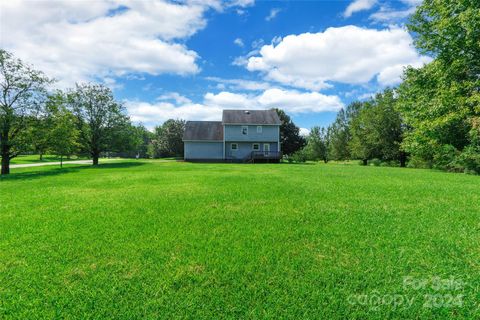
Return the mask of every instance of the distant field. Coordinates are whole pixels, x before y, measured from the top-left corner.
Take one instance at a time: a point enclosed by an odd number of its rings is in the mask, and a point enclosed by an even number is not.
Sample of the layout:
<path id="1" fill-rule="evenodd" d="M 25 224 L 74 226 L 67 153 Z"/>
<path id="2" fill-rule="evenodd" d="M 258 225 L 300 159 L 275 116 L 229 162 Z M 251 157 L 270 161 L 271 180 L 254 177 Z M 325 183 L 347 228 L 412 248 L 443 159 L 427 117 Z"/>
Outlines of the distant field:
<path id="1" fill-rule="evenodd" d="M 16 157 L 11 160 L 11 164 L 28 164 L 32 163 L 51 162 L 58 162 L 60 161 L 60 157 L 53 155 L 44 155 L 40 161 L 40 155 L 21 155 Z M 74 160 L 82 160 L 89 159 L 86 157 L 82 157 L 74 156 L 69 159 L 68 159 L 64 157 L 63 161 Z"/>
<path id="2" fill-rule="evenodd" d="M 151 161 L 126 161 L 101 165 L 97 167 L 67 165 L 66 169 L 47 167 L 12 170 L 13 175 L 0 179 L 0 318 L 164 318 L 217 319 L 221 318 L 358 319 L 480 319 L 480 177 L 423 170 L 332 164 L 267 164 L 263 165 L 203 164 Z"/>

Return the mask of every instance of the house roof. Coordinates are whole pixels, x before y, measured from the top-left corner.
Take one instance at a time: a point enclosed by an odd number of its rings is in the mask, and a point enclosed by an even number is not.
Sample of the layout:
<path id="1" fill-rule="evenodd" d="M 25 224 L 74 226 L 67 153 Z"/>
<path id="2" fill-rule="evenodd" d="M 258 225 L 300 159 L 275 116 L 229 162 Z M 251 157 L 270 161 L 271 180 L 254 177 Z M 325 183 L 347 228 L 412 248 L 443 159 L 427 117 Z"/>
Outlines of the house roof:
<path id="1" fill-rule="evenodd" d="M 183 138 L 184 141 L 219 141 L 223 141 L 223 129 L 222 122 L 218 121 L 187 121 Z"/>
<path id="2" fill-rule="evenodd" d="M 223 110 L 223 117 L 222 119 L 224 124 L 256 124 L 263 125 L 261 124 L 270 125 L 281 125 L 281 121 L 276 111 L 274 110 Z"/>

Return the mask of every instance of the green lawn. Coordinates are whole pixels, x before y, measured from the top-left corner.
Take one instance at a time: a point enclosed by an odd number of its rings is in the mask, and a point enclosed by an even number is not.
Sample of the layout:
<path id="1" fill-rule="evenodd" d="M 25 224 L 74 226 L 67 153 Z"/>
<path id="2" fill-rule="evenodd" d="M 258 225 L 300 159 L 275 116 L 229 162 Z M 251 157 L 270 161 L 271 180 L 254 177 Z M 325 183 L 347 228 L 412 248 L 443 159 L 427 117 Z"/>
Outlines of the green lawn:
<path id="1" fill-rule="evenodd" d="M 0 179 L 0 318 L 93 318 L 164 318 L 217 319 L 221 318 L 360 319 L 414 318 L 419 319 L 474 319 L 480 316 L 480 177 L 423 170 L 349 165 L 293 164 L 237 165 L 147 161 L 126 161 L 93 167 L 68 165 L 65 170 L 49 167 L 12 170 L 13 175 Z"/>
<path id="2" fill-rule="evenodd" d="M 40 155 L 19 155 L 11 160 L 11 164 L 29 164 L 33 163 L 50 162 L 58 162 L 60 161 L 60 157 L 53 155 L 44 155 L 40 161 Z M 72 156 L 70 159 L 65 158 L 63 159 L 64 161 L 75 160 L 84 160 L 89 158 L 85 157 Z"/>

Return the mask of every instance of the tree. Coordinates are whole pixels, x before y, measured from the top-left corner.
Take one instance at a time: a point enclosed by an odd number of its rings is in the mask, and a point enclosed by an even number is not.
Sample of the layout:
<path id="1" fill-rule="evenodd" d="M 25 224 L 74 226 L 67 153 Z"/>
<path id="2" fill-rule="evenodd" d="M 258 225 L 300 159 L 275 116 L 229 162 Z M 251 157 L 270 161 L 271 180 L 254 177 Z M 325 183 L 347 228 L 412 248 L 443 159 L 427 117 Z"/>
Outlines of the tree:
<path id="1" fill-rule="evenodd" d="M 280 135 L 281 151 L 286 155 L 291 155 L 297 151 L 303 148 L 306 144 L 306 139 L 300 135 L 300 130 L 294 123 L 291 119 L 283 110 L 279 109 L 274 109 L 277 113 L 282 123 L 280 127 Z"/>
<path id="2" fill-rule="evenodd" d="M 155 127 L 155 130 L 153 142 L 154 153 L 155 157 L 182 157 L 184 152 L 183 140 L 182 140 L 186 122 L 183 120 L 179 120 L 169 119 L 160 126 Z"/>
<path id="3" fill-rule="evenodd" d="M 329 134 L 328 130 L 323 127 L 321 128 L 316 126 L 312 128 L 307 139 L 307 143 L 306 150 L 309 159 L 317 161 L 322 159 L 326 163 L 328 162 L 329 158 L 328 152 L 329 148 Z"/>
<path id="4" fill-rule="evenodd" d="M 76 127 L 76 119 L 74 115 L 61 104 L 53 113 L 52 118 L 52 126 L 48 136 L 48 140 L 50 144 L 50 148 L 56 155 L 60 156 L 60 166 L 63 167 L 63 156 L 69 156 L 77 151 L 79 146 L 78 140 L 80 135 L 80 133 Z"/>
<path id="5" fill-rule="evenodd" d="M 0 137 L 1 175 L 10 174 L 10 160 L 18 155 L 25 147 L 25 137 L 28 126 L 35 117 L 42 112 L 44 106 L 43 102 L 46 95 L 46 88 L 52 82 L 42 72 L 34 69 L 20 60 L 14 58 L 12 54 L 4 50 L 0 49 L 0 85 L 1 89 L 0 108 Z"/>
<path id="6" fill-rule="evenodd" d="M 125 113 L 124 107 L 114 99 L 113 95 L 110 89 L 103 85 L 99 84 L 77 84 L 76 89 L 68 94 L 68 98 L 71 109 L 77 120 L 77 127 L 80 133 L 80 138 L 81 144 L 85 151 L 91 155 L 93 160 L 93 165 L 97 165 L 101 152 L 108 151 L 116 151 L 122 144 L 117 142 L 126 136 L 122 134 L 129 125 L 129 120 Z"/>
<path id="7" fill-rule="evenodd" d="M 408 26 L 415 36 L 415 44 L 420 51 L 435 56 L 434 61 L 420 69 L 408 68 L 403 75 L 404 80 L 398 90 L 399 99 L 398 110 L 402 113 L 407 129 L 402 147 L 415 157 L 435 166 L 447 168 L 455 166 L 457 156 L 462 158 L 461 153 L 465 151 L 472 152 L 470 146 L 475 144 L 470 133 L 475 122 L 480 116 L 480 44 L 480 2 L 472 0 L 428 0 L 418 7 Z M 445 163 L 445 158 L 450 158 L 450 163 Z"/>
<path id="8" fill-rule="evenodd" d="M 330 156 L 330 159 L 337 160 L 345 160 L 350 158 L 350 152 L 348 147 L 350 140 L 350 135 L 348 119 L 345 111 L 342 108 L 338 113 L 334 122 L 334 123 L 330 125 L 328 129 L 330 141 L 329 146 L 328 152 Z"/>
<path id="9" fill-rule="evenodd" d="M 403 137 L 403 128 L 401 116 L 395 109 L 396 100 L 392 89 L 386 89 L 384 92 L 376 94 L 376 96 L 369 101 L 358 104 L 356 104 L 356 110 L 352 115 L 350 122 L 350 127 L 351 139 L 349 146 L 352 157 L 361 159 L 365 166 L 370 159 L 377 158 L 386 161 L 399 160 L 403 167 L 405 164 L 405 158 L 400 148 Z"/>

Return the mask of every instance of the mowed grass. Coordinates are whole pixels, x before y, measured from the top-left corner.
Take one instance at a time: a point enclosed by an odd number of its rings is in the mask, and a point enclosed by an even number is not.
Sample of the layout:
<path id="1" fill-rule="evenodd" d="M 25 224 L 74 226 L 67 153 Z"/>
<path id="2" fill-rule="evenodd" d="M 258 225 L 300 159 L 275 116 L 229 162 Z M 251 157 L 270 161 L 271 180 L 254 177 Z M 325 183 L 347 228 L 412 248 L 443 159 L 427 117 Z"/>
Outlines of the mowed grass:
<path id="1" fill-rule="evenodd" d="M 19 155 L 11 160 L 11 164 L 13 165 L 18 164 L 29 164 L 47 162 L 60 162 L 60 159 L 61 160 L 59 156 L 51 155 L 44 155 L 40 161 L 40 155 Z M 82 156 L 83 157 L 73 156 L 69 159 L 65 157 L 64 156 L 63 161 L 76 160 L 85 160 L 89 158 Z"/>
<path id="2" fill-rule="evenodd" d="M 65 169 L 51 168 L 14 169 L 10 177 L 0 179 L 0 318 L 92 318 L 162 318 L 217 319 L 221 318 L 360 319 L 452 319 L 480 318 L 480 177 L 423 170 L 345 165 L 319 165 L 267 164 L 262 165 L 210 164 L 146 161 L 127 161 L 93 167 L 68 165 Z M 457 285 L 438 286 L 438 279 L 453 279 Z M 406 278 L 417 282 L 415 286 L 403 283 Z"/>

